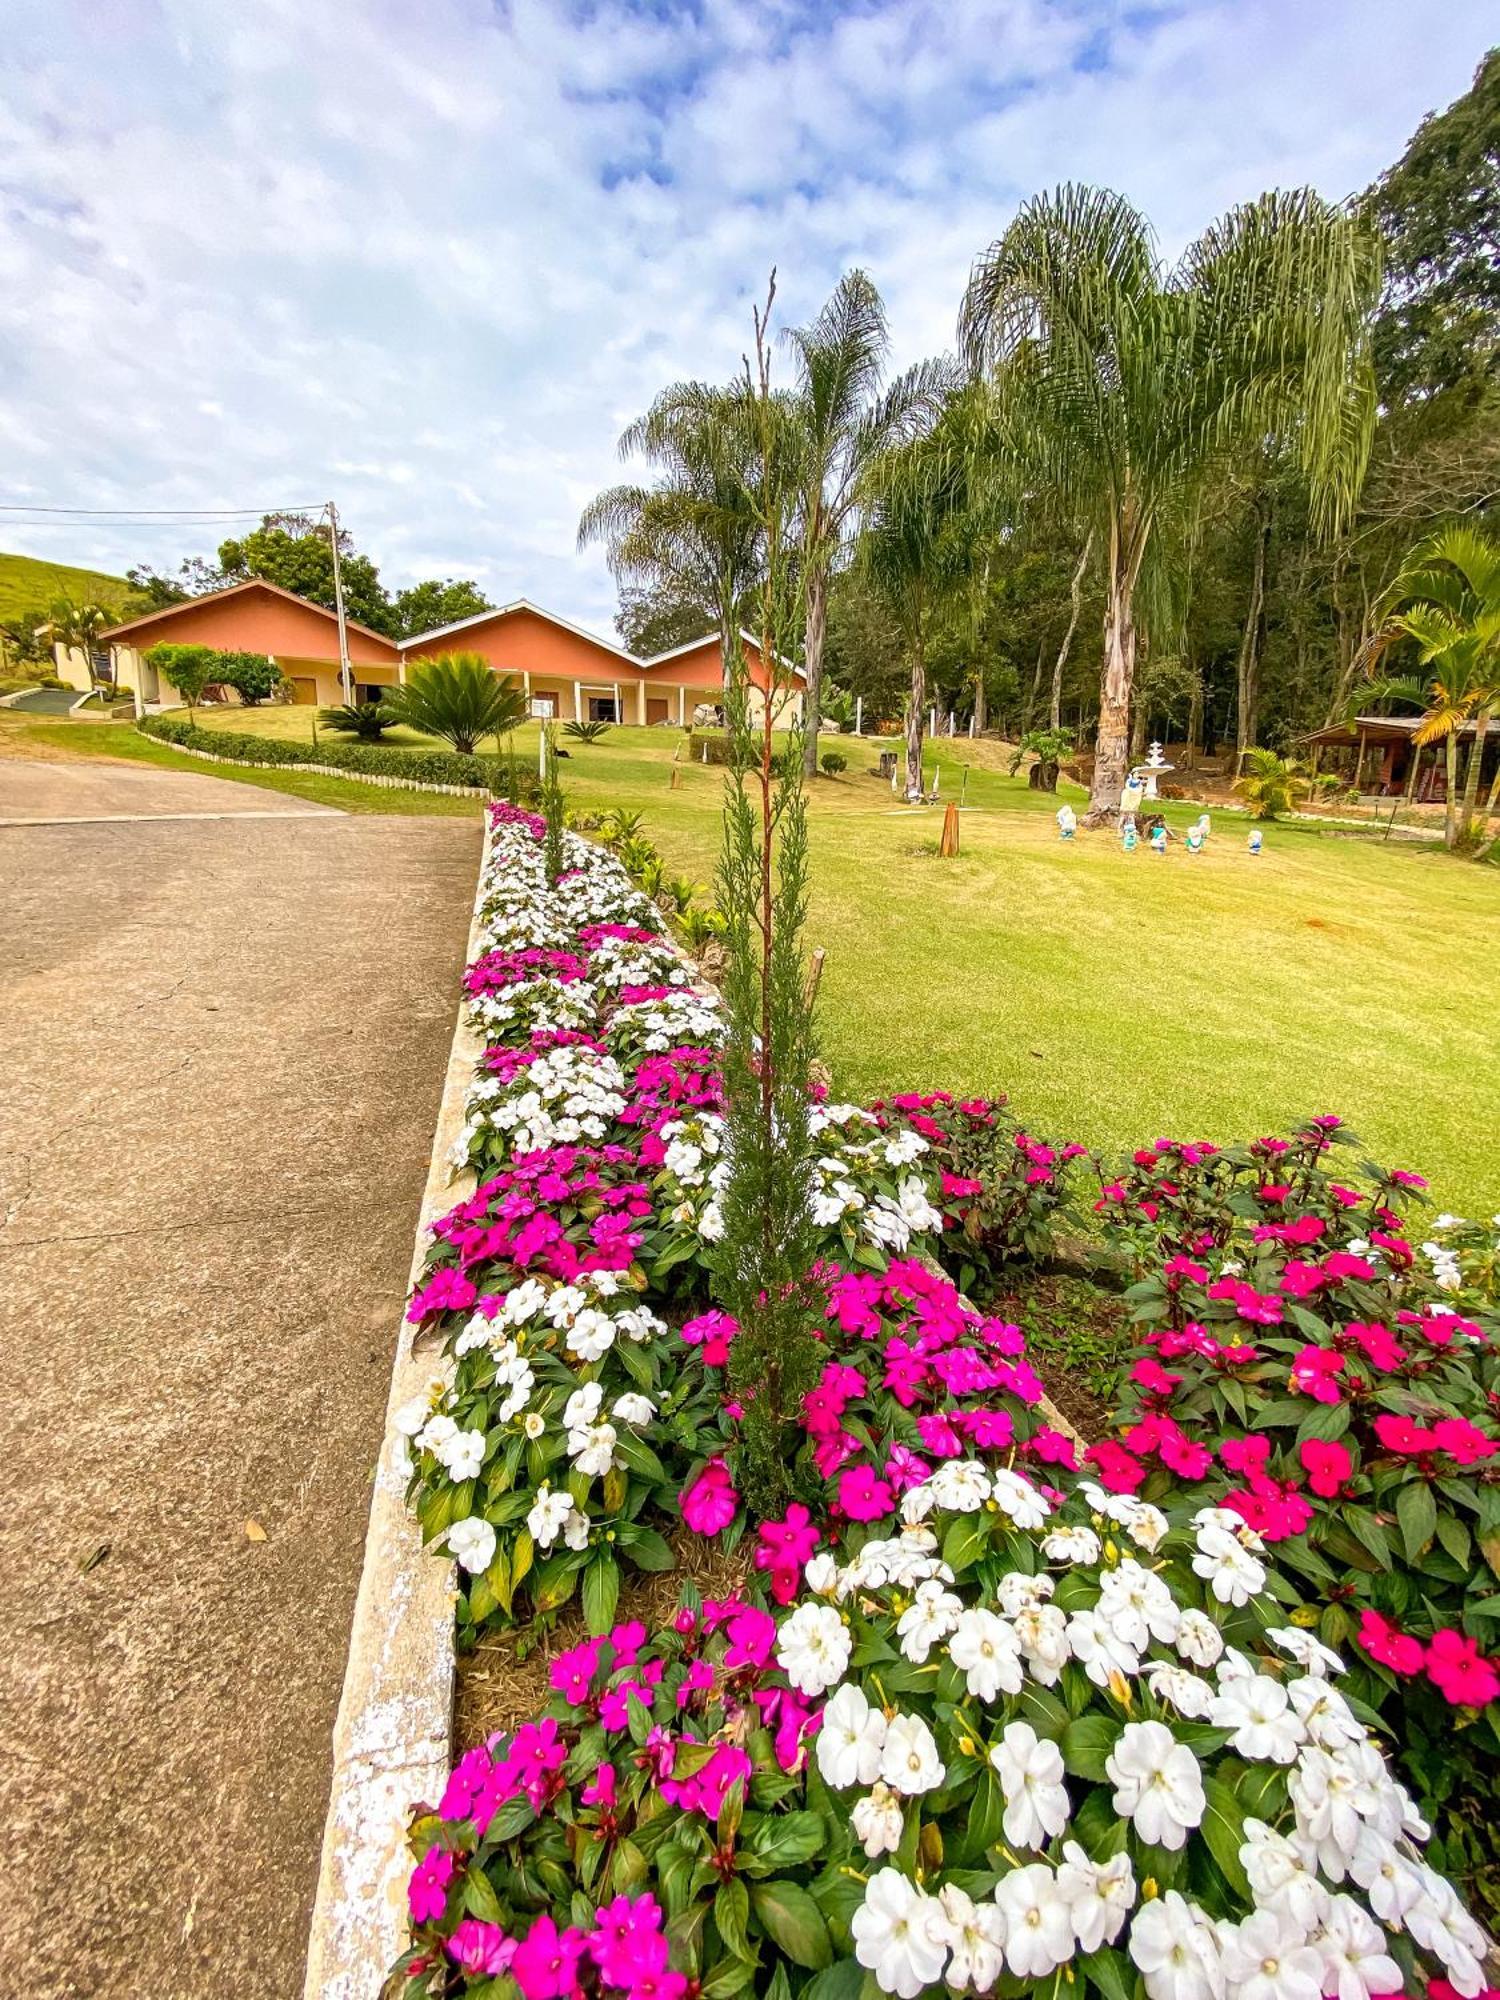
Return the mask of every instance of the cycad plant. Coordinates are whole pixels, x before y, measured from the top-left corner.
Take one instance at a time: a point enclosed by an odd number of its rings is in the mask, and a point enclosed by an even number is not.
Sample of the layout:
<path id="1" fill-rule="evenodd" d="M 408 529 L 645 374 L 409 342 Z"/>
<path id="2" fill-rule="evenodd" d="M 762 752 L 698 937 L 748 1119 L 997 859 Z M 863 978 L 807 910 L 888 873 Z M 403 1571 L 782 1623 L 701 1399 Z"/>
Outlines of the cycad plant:
<path id="1" fill-rule="evenodd" d="M 1310 191 L 1269 194 L 1220 218 L 1171 267 L 1161 263 L 1147 220 L 1118 194 L 1071 184 L 1031 200 L 973 267 L 960 318 L 960 341 L 968 363 L 997 382 L 1005 456 L 1019 492 L 1043 498 L 1094 532 L 1104 561 L 1105 619 L 1098 733 L 1089 817 L 1094 823 L 1115 815 L 1127 770 L 1138 629 L 1144 600 L 1165 603 L 1171 578 L 1166 559 L 1201 482 L 1227 455 L 1268 434 L 1289 436 L 1305 473 L 1316 526 L 1330 529 L 1349 513 L 1363 476 L 1375 416 L 1368 332 L 1380 282 L 1377 242 L 1366 224 Z"/>
<path id="2" fill-rule="evenodd" d="M 498 674 L 480 654 L 453 654 L 410 666 L 405 684 L 391 690 L 386 704 L 394 713 L 394 719 L 422 732 L 448 742 L 458 752 L 472 755 L 483 738 L 508 735 L 526 719 L 527 706 L 521 684 L 515 677 Z"/>
<path id="3" fill-rule="evenodd" d="M 325 708 L 320 711 L 319 720 L 323 728 L 335 733 L 351 735 L 362 741 L 379 741 L 385 731 L 397 725 L 400 718 L 385 701 L 366 701 Z"/>
<path id="4" fill-rule="evenodd" d="M 1411 702 L 1423 710 L 1414 746 L 1443 742 L 1447 771 L 1445 837 L 1449 849 L 1472 840 L 1485 739 L 1490 721 L 1500 705 L 1500 540 L 1469 523 L 1449 524 L 1416 546 L 1387 594 L 1393 608 L 1366 652 L 1370 671 L 1389 648 L 1403 640 L 1416 641 L 1422 672 L 1418 675 L 1376 678 L 1374 693 Z M 1474 727 L 1460 809 L 1458 801 L 1458 754 L 1461 732 Z M 1499 772 L 1487 806 L 1492 810 L 1500 784 Z"/>
<path id="5" fill-rule="evenodd" d="M 1234 788 L 1244 800 L 1256 819 L 1273 820 L 1283 813 L 1292 811 L 1311 789 L 1312 781 L 1302 765 L 1293 759 L 1285 759 L 1267 748 L 1251 747 L 1244 752 L 1245 766 L 1243 774 L 1235 782 Z"/>

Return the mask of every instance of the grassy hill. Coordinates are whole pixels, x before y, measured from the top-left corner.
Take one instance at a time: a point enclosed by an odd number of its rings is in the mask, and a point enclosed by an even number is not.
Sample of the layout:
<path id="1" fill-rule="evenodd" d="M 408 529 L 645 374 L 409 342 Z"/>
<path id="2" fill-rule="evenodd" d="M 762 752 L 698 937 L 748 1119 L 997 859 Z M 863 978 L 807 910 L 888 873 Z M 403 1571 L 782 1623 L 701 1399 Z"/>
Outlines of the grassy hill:
<path id="1" fill-rule="evenodd" d="M 48 608 L 61 597 L 76 603 L 97 602 L 108 610 L 122 606 L 131 593 L 131 585 L 122 577 L 28 556 L 0 553 L 0 624 L 25 611 Z"/>

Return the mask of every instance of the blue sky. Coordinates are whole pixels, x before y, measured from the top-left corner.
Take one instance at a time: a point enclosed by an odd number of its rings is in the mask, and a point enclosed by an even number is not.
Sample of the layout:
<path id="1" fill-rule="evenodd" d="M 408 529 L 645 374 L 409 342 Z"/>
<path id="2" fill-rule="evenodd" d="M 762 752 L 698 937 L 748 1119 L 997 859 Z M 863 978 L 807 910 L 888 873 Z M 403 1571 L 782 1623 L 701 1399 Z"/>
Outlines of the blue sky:
<path id="1" fill-rule="evenodd" d="M 1118 186 L 1147 210 L 1170 254 L 1227 206 L 1271 186 L 1310 183 L 1332 197 L 1360 188 L 1397 154 L 1422 114 L 1462 92 L 1496 26 L 1491 0 L 1196 0 L 1128 6 L 1101 0 L 508 0 L 11 0 L 0 84 L 0 501 L 75 507 L 214 508 L 335 500 L 392 587 L 429 573 L 474 575 L 497 601 L 524 594 L 589 624 L 608 625 L 615 595 L 601 557 L 573 551 L 579 509 L 618 473 L 614 440 L 665 380 L 733 371 L 772 262 L 787 317 L 809 317 L 847 266 L 864 264 L 888 298 L 898 362 L 948 347 L 969 262 L 1033 190 L 1071 177 Z M 112 568 L 213 550 L 214 529 L 13 526 L 0 517 L 0 546 Z"/>

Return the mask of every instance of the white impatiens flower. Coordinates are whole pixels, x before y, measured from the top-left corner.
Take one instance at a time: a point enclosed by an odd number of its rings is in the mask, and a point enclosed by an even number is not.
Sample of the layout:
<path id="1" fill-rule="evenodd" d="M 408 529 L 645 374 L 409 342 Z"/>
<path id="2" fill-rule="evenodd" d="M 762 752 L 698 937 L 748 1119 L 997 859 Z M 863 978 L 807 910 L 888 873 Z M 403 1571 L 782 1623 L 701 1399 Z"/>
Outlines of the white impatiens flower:
<path id="1" fill-rule="evenodd" d="M 1070 1656 L 1067 1623 L 1064 1613 L 1055 1605 L 1042 1603 L 1023 1610 L 1014 1618 L 1013 1628 L 1029 1669 L 1036 1679 L 1048 1686 L 1055 1683 Z"/>
<path id="2" fill-rule="evenodd" d="M 477 1478 L 482 1468 L 486 1445 L 485 1432 L 478 1430 L 458 1430 L 441 1448 L 438 1455 L 454 1481 L 459 1482 Z"/>
<path id="3" fill-rule="evenodd" d="M 968 1989 L 977 1994 L 989 1993 L 998 1981 L 1003 1969 L 1004 1920 L 993 1902 L 976 1903 L 957 1885 L 947 1884 L 939 1889 L 937 1900 L 941 1911 L 941 1935 L 951 1955 L 944 1982 L 956 1993 Z"/>
<path id="4" fill-rule="evenodd" d="M 870 1794 L 858 1800 L 852 1808 L 851 1819 L 854 1832 L 869 1857 L 873 1859 L 884 1853 L 894 1853 L 900 1845 L 904 1827 L 904 1813 L 901 1799 L 882 1782 L 876 1782 Z"/>
<path id="5" fill-rule="evenodd" d="M 494 1557 L 497 1544 L 496 1531 L 490 1523 L 477 1516 L 469 1516 L 453 1523 L 447 1531 L 446 1539 L 450 1551 L 460 1566 L 471 1573 L 478 1573 L 487 1569 Z"/>
<path id="6" fill-rule="evenodd" d="M 614 1449 L 618 1435 L 616 1427 L 607 1421 L 569 1431 L 568 1448 L 572 1462 L 577 1470 L 590 1476 L 605 1476 L 614 1466 Z"/>
<path id="7" fill-rule="evenodd" d="M 1101 1577 L 1098 1612 L 1132 1648 L 1143 1649 L 1151 1637 L 1164 1644 L 1175 1640 L 1181 1621 L 1181 1612 L 1167 1583 L 1130 1557 Z"/>
<path id="8" fill-rule="evenodd" d="M 596 1362 L 615 1344 L 616 1324 L 609 1315 L 594 1307 L 589 1307 L 578 1313 L 568 1330 L 565 1339 L 567 1351 L 585 1364 Z"/>
<path id="9" fill-rule="evenodd" d="M 1295 1627 L 1270 1629 L 1265 1636 L 1304 1670 L 1307 1675 L 1317 1677 L 1343 1673 L 1345 1669 L 1343 1660 L 1311 1633 Z"/>
<path id="10" fill-rule="evenodd" d="M 1364 1727 L 1354 1715 L 1343 1695 L 1325 1678 L 1309 1675 L 1288 1683 L 1287 1690 L 1292 1706 L 1303 1726 L 1309 1740 L 1331 1751 L 1362 1741 L 1366 1734 Z"/>
<path id="11" fill-rule="evenodd" d="M 1011 1971 L 1022 1979 L 1042 1979 L 1073 1957 L 1076 1942 L 1068 1904 L 1052 1867 L 1038 1861 L 1011 1871 L 996 1886 L 993 1899 L 1003 1922 L 1005 1959 Z"/>
<path id="12" fill-rule="evenodd" d="M 1399 1994 L 1403 1989 L 1403 1972 L 1386 1950 L 1386 1936 L 1365 1910 L 1347 1895 L 1333 1896 L 1321 1926 L 1309 1940 L 1320 1959 L 1319 1991 L 1342 2000 L 1370 2000 L 1371 1995 Z M 1474 1960 L 1475 1973 L 1479 1972 L 1478 1959 Z"/>
<path id="13" fill-rule="evenodd" d="M 537 1411 L 528 1411 L 523 1418 L 522 1427 L 524 1434 L 529 1440 L 536 1441 L 545 1434 L 546 1426 L 544 1417 Z"/>
<path id="14" fill-rule="evenodd" d="M 1073 1657 L 1082 1663 L 1089 1679 L 1102 1689 L 1109 1688 L 1112 1678 L 1137 1674 L 1141 1660 L 1134 1647 L 1105 1614 L 1102 1607 L 1076 1612 L 1067 1621 L 1067 1641 Z"/>
<path id="15" fill-rule="evenodd" d="M 864 1900 L 850 1920 L 856 1961 L 873 1974 L 882 1991 L 897 1995 L 899 2000 L 911 2000 L 939 1979 L 949 1952 L 939 1903 L 927 1896 L 894 1867 L 879 1869 L 866 1886 Z"/>
<path id="16" fill-rule="evenodd" d="M 818 1697 L 842 1678 L 851 1652 L 851 1635 L 837 1611 L 827 1604 L 802 1603 L 781 1626 L 778 1634 L 777 1659 L 794 1687 L 804 1695 Z"/>
<path id="17" fill-rule="evenodd" d="M 1323 1960 L 1319 1950 L 1305 1942 L 1305 1932 L 1281 1912 L 1260 1909 L 1239 1924 L 1224 1922 L 1217 1927 L 1223 1971 L 1230 2000 L 1321 2000 Z"/>
<path id="18" fill-rule="evenodd" d="M 1018 1527 L 1027 1531 L 1041 1528 L 1049 1518 L 1049 1505 L 1031 1482 L 1009 1469 L 1001 1468 L 991 1474 L 993 1499 L 998 1507 Z"/>
<path id="19" fill-rule="evenodd" d="M 1067 1841 L 1063 1848 L 1064 1860 L 1058 1871 L 1058 1888 L 1067 1903 L 1070 1921 L 1081 1949 L 1090 1954 L 1115 1941 L 1135 1900 L 1135 1880 L 1130 1857 L 1122 1851 L 1101 1864 L 1089 1857 L 1077 1842 Z"/>
<path id="20" fill-rule="evenodd" d="M 838 1586 L 838 1566 L 832 1555 L 825 1551 L 818 1551 L 808 1561 L 804 1570 L 803 1581 L 807 1590 L 817 1596 L 831 1595 Z"/>
<path id="21" fill-rule="evenodd" d="M 1146 1666 L 1145 1677 L 1156 1699 L 1169 1703 L 1184 1717 L 1195 1720 L 1205 1720 L 1209 1715 L 1217 1693 L 1211 1684 L 1183 1667 L 1167 1662 L 1151 1662 Z"/>
<path id="22" fill-rule="evenodd" d="M 458 1433 L 459 1428 L 453 1417 L 445 1412 L 440 1412 L 431 1416 L 414 1440 L 420 1447 L 441 1457 L 446 1446 Z"/>
<path id="23" fill-rule="evenodd" d="M 1292 1706 L 1286 1687 L 1267 1675 L 1257 1674 L 1224 1682 L 1215 1696 L 1209 1718 L 1214 1727 L 1231 1731 L 1230 1746 L 1241 1756 L 1256 1761 L 1291 1764 L 1306 1736 L 1304 1725 Z"/>
<path id="24" fill-rule="evenodd" d="M 627 1425 L 642 1425 L 650 1422 L 655 1414 L 655 1405 L 649 1397 L 636 1392 L 625 1392 L 617 1398 L 612 1409 L 612 1415 Z"/>
<path id="25" fill-rule="evenodd" d="M 816 1759 L 821 1776 L 835 1789 L 872 1785 L 879 1775 L 887 1728 L 886 1718 L 880 1710 L 872 1708 L 862 1689 L 853 1682 L 841 1685 L 826 1704 L 816 1742 Z"/>
<path id="26" fill-rule="evenodd" d="M 963 1609 L 961 1600 L 934 1579 L 919 1584 L 912 1603 L 897 1621 L 896 1630 L 904 1656 L 915 1665 L 924 1664 L 933 1645 L 955 1629 Z"/>
<path id="27" fill-rule="evenodd" d="M 508 1391 L 495 1413 L 499 1422 L 508 1421 L 527 1407 L 535 1384 L 534 1372 L 528 1363 L 518 1360 L 508 1374 Z"/>
<path id="28" fill-rule="evenodd" d="M 1032 1725 L 1017 1720 L 1007 1725 L 1000 1740 L 990 1751 L 989 1760 L 998 1777 L 1005 1802 L 1003 1828 L 1006 1840 L 1013 1846 L 1039 1849 L 1067 1826 L 1070 1809 L 1061 1751 L 1055 1742 L 1039 1739 Z"/>
<path id="29" fill-rule="evenodd" d="M 1350 1860 L 1349 1874 L 1364 1891 L 1374 1915 L 1383 1922 L 1398 1928 L 1404 1927 L 1407 1914 L 1427 1896 L 1419 1867 L 1390 1840 L 1366 1827 Z"/>
<path id="30" fill-rule="evenodd" d="M 1225 1643 L 1219 1628 L 1207 1614 L 1194 1608 L 1183 1611 L 1175 1642 L 1176 1650 L 1193 1664 L 1201 1668 L 1212 1667 L 1224 1653 Z"/>
<path id="31" fill-rule="evenodd" d="M 1265 1565 L 1248 1551 L 1234 1535 L 1218 1527 L 1207 1527 L 1199 1531 L 1197 1550 L 1192 1559 L 1194 1573 L 1208 1582 L 1217 1602 L 1237 1607 L 1242 1606 L 1263 1589 L 1266 1579 Z"/>
<path id="32" fill-rule="evenodd" d="M 991 1478 L 983 1466 L 972 1460 L 955 1459 L 943 1462 L 926 1483 L 936 1504 L 950 1512 L 969 1513 L 979 1511 L 992 1492 Z"/>
<path id="33" fill-rule="evenodd" d="M 899 1713 L 888 1721 L 880 1763 L 880 1777 L 888 1786 L 906 1796 L 914 1796 L 936 1788 L 944 1781 L 946 1771 L 930 1728 L 921 1717 Z"/>
<path id="34" fill-rule="evenodd" d="M 1174 1850 L 1184 1846 L 1188 1832 L 1200 1824 L 1207 1806 L 1198 1762 L 1187 1745 L 1179 1744 L 1166 1724 L 1157 1721 L 1126 1724 L 1106 1760 L 1106 1775 L 1115 1788 L 1113 1802 L 1115 1812 L 1128 1816 L 1142 1840 Z"/>
<path id="35" fill-rule="evenodd" d="M 604 1391 L 601 1384 L 595 1381 L 586 1383 L 570 1394 L 563 1412 L 563 1423 L 569 1431 L 583 1429 L 597 1421 L 602 1404 Z"/>
<path id="36" fill-rule="evenodd" d="M 1238 1853 L 1258 1905 L 1282 1914 L 1305 1934 L 1320 1923 L 1329 1903 L 1329 1891 L 1317 1877 L 1315 1852 L 1307 1844 L 1291 1839 L 1256 1818 L 1244 1821 L 1244 1837 Z"/>
<path id="37" fill-rule="evenodd" d="M 1099 1560 L 1101 1545 L 1099 1536 L 1093 1529 L 1081 1524 L 1054 1527 L 1041 1543 L 1042 1554 L 1052 1561 L 1072 1563 L 1093 1564 Z"/>
<path id="38" fill-rule="evenodd" d="M 1225 2000 L 1225 1982 L 1215 1930 L 1206 1914 L 1173 1889 L 1140 1907 L 1133 1918 L 1128 1943 L 1129 1955 L 1140 1971 L 1150 2000 Z"/>
<path id="39" fill-rule="evenodd" d="M 1129 1518 L 1123 1524 L 1128 1534 L 1135 1543 L 1149 1553 L 1153 1553 L 1170 1529 L 1166 1514 L 1150 1503 L 1136 1500 Z"/>
<path id="40" fill-rule="evenodd" d="M 1015 1618 L 1024 1610 L 1044 1603 L 1052 1598 L 1055 1590 L 1054 1579 L 1044 1574 L 1028 1575 L 1020 1571 L 1008 1571 L 1000 1580 L 997 1591 L 997 1600 L 1003 1614 L 1009 1618 Z"/>
<path id="41" fill-rule="evenodd" d="M 1001 1692 L 1019 1694 L 1023 1683 L 1019 1641 L 1012 1627 L 991 1611 L 971 1607 L 960 1614 L 947 1647 L 951 1661 L 965 1676 L 968 1695 L 982 1701 L 993 1702 Z"/>
<path id="42" fill-rule="evenodd" d="M 573 1509 L 571 1497 L 566 1490 L 554 1492 L 545 1481 L 537 1488 L 536 1497 L 527 1516 L 527 1527 L 537 1547 L 550 1548 L 564 1528 Z"/>

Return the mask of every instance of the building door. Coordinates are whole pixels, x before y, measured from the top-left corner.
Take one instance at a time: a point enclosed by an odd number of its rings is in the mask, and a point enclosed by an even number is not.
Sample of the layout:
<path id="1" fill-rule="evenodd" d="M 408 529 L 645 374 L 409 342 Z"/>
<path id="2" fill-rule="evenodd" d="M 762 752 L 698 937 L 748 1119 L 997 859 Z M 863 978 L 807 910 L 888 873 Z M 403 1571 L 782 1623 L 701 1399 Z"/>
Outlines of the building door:
<path id="1" fill-rule="evenodd" d="M 295 705 L 316 705 L 318 700 L 316 679 L 312 677 L 291 676 L 292 700 Z"/>
<path id="2" fill-rule="evenodd" d="M 647 696 L 647 722 L 652 725 L 668 723 L 670 719 L 670 703 L 667 698 Z"/>

